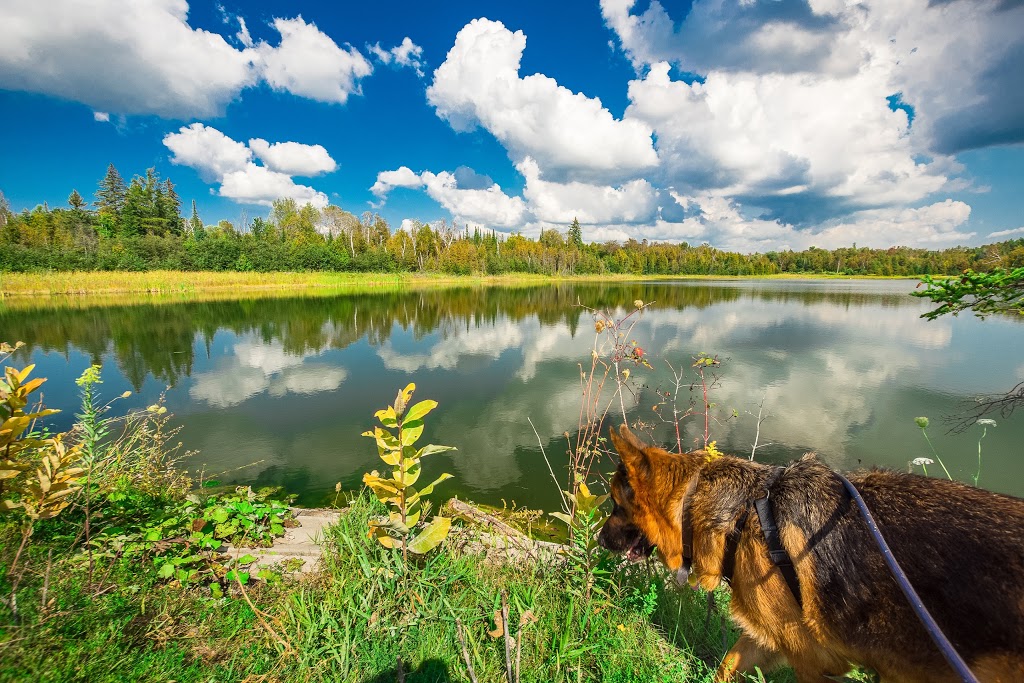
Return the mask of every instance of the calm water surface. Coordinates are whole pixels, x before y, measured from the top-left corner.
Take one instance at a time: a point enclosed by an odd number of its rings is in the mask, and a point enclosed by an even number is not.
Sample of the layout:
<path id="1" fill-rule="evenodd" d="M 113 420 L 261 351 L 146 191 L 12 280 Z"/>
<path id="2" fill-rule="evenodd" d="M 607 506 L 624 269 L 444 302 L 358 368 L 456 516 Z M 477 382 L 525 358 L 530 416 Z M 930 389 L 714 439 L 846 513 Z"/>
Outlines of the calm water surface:
<path id="1" fill-rule="evenodd" d="M 635 299 L 657 302 L 641 318 L 631 335 L 651 354 L 655 371 L 633 370 L 641 384 L 628 405 L 631 419 L 653 420 L 654 391 L 669 388 L 664 358 L 679 366 L 701 351 L 723 358 L 722 382 L 713 397 L 723 417 L 738 414 L 712 430 L 720 450 L 748 455 L 754 442 L 759 402 L 765 401 L 757 459 L 782 463 L 812 449 L 837 469 L 876 464 L 905 469 L 912 458 L 933 457 L 913 420 L 918 415 L 931 417 L 930 437 L 954 476 L 969 482 L 977 467 L 978 426 L 961 435 L 948 435 L 942 417 L 958 412 L 965 397 L 1009 390 L 1024 374 L 1024 324 L 1015 319 L 960 317 L 929 322 L 919 318 L 929 305 L 909 296 L 913 281 L 768 281 L 761 280 L 444 289 L 368 295 L 122 306 L 52 305 L 29 310 L 0 304 L 0 339 L 27 342 L 18 361 L 38 363 L 37 374 L 48 377 L 46 403 L 62 410 L 59 427 L 69 426 L 76 408 L 74 379 L 92 362 L 103 364 L 103 396 L 134 392 L 118 409 L 150 405 L 165 390 L 167 405 L 184 428 L 179 438 L 198 453 L 187 466 L 219 474 L 223 482 L 283 485 L 310 505 L 332 497 L 335 484 L 358 489 L 363 472 L 379 466 L 373 442 L 358 435 L 373 424 L 372 415 L 410 381 L 418 383 L 417 397 L 439 400 L 424 436 L 431 442 L 458 446 L 458 453 L 427 462 L 428 473 L 454 472 L 442 491 L 500 505 L 502 500 L 553 510 L 558 498 L 528 418 L 536 425 L 549 455 L 564 463 L 565 433 L 575 434 L 580 406 L 579 363 L 588 363 L 595 336 L 592 317 L 575 303 L 627 312 Z M 1024 413 L 991 427 L 984 441 L 980 486 L 1024 496 Z M 695 418 L 684 424 L 684 441 L 692 447 L 703 426 Z M 664 425 L 656 434 L 666 445 L 672 437 Z"/>

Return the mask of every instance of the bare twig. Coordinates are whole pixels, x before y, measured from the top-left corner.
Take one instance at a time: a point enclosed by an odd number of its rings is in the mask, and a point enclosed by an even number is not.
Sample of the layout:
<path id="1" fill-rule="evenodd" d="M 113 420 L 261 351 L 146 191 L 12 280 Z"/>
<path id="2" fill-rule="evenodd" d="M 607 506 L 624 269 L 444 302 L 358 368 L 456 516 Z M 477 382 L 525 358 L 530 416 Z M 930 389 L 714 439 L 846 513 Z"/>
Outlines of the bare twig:
<path id="1" fill-rule="evenodd" d="M 542 441 L 536 428 L 531 419 L 528 417 L 528 421 L 533 429 L 537 439 L 543 457 L 562 500 L 563 506 L 564 509 L 568 510 L 568 502 L 556 477 L 553 471 L 553 469 L 544 449 Z"/>
<path id="2" fill-rule="evenodd" d="M 49 585 L 52 566 L 52 555 L 53 551 L 51 547 L 48 552 L 47 563 L 41 595 L 40 607 L 41 611 L 45 611 L 47 607 L 47 602 Z"/>
<path id="3" fill-rule="evenodd" d="M 768 389 L 766 388 L 759 405 L 759 410 L 757 416 L 755 439 L 752 445 L 752 448 L 749 460 L 753 461 L 755 457 L 756 451 L 759 447 L 767 446 L 772 444 L 769 444 L 758 445 L 760 429 L 761 423 L 770 416 L 770 413 L 766 414 L 762 417 L 766 397 Z"/>
<path id="4" fill-rule="evenodd" d="M 287 654 L 296 654 L 296 652 L 290 643 L 286 640 L 268 623 L 267 618 L 273 618 L 257 608 L 250 599 L 241 580 L 240 575 L 238 560 L 240 549 L 236 547 L 235 551 L 234 578 L 244 599 L 250 608 L 257 617 L 263 627 L 277 643 L 283 646 Z M 243 544 L 246 536 L 243 536 Z"/>
<path id="5" fill-rule="evenodd" d="M 456 617 L 456 627 L 458 639 L 460 643 L 462 653 L 464 661 L 467 667 L 467 672 L 472 683 L 478 683 L 472 664 L 466 643 L 465 637 L 463 633 L 463 627 L 461 621 Z"/>
<path id="6" fill-rule="evenodd" d="M 507 596 L 504 591 L 501 594 L 502 609 L 501 610 L 505 652 L 506 674 L 508 683 L 515 683 L 513 675 L 511 652 L 511 645 L 509 629 L 509 612 L 507 600 Z"/>
<path id="7" fill-rule="evenodd" d="M 521 624 L 517 633 L 516 642 L 516 647 L 514 671 L 514 683 L 520 683 L 522 640 L 522 635 L 523 625 Z"/>

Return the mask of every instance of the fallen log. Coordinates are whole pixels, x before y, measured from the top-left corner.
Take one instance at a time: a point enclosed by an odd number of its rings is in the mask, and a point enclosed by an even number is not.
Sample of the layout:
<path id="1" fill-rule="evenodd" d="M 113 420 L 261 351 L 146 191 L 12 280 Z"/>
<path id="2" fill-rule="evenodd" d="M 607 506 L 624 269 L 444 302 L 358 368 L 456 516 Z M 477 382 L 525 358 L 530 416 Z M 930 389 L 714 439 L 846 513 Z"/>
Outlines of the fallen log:
<path id="1" fill-rule="evenodd" d="M 568 547 L 564 545 L 533 539 L 518 529 L 469 503 L 453 498 L 444 505 L 449 514 L 487 531 L 467 530 L 471 533 L 456 534 L 454 540 L 462 550 L 490 556 L 496 553 L 502 555 L 505 560 L 517 560 L 528 559 L 549 561 L 559 559 Z"/>

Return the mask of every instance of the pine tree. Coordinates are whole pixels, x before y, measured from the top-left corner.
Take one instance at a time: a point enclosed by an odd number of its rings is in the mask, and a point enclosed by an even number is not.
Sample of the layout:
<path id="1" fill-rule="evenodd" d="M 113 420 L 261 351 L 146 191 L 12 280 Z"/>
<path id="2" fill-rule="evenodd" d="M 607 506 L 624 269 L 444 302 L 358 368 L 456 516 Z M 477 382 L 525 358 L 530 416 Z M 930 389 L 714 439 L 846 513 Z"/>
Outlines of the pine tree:
<path id="1" fill-rule="evenodd" d="M 196 239 L 202 239 L 205 235 L 203 223 L 199 216 L 194 198 L 192 201 L 192 214 L 189 223 L 189 229 L 192 236 Z"/>
<path id="2" fill-rule="evenodd" d="M 580 225 L 577 218 L 574 217 L 574 219 L 568 230 L 568 242 L 579 249 L 583 249 L 582 233 Z"/>
<path id="3" fill-rule="evenodd" d="M 123 236 L 136 236 L 142 233 L 144 219 L 148 218 L 147 194 L 142 179 L 136 176 L 132 181 L 126 193 L 121 215 L 119 234 Z"/>
<path id="4" fill-rule="evenodd" d="M 100 181 L 99 188 L 96 194 L 97 200 L 94 204 L 98 207 L 100 213 L 108 213 L 118 217 L 123 208 L 126 196 L 127 190 L 124 180 L 111 162 L 108 167 L 105 177 Z"/>
<path id="5" fill-rule="evenodd" d="M 85 200 L 82 197 L 77 191 L 77 189 L 73 189 L 72 193 L 69 196 L 67 201 L 74 211 L 78 212 L 82 211 L 86 204 Z"/>
<path id="6" fill-rule="evenodd" d="M 172 234 L 180 234 L 182 231 L 182 218 L 180 214 L 181 204 L 181 200 L 175 189 L 174 185 L 169 178 L 163 182 L 163 206 L 161 211 L 161 215 L 168 219 L 170 230 Z"/>

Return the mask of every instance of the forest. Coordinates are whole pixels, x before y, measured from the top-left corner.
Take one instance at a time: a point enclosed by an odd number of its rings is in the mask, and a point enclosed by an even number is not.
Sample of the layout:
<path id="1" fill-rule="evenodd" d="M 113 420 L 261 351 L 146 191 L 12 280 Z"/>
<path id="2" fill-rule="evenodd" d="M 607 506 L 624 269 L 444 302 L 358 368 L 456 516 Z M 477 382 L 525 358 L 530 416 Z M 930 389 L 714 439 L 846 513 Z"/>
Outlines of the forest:
<path id="1" fill-rule="evenodd" d="M 883 249 L 852 246 L 833 250 L 815 248 L 747 254 L 719 250 L 708 244 L 666 243 L 640 241 L 588 243 L 577 220 L 562 230 L 544 230 L 537 239 L 475 227 L 413 221 L 410 228 L 393 230 L 380 215 L 365 211 L 359 216 L 332 204 L 322 210 L 287 199 L 275 200 L 267 217 L 243 218 L 241 226 L 225 220 L 206 225 L 193 202 L 187 219 L 173 182 L 150 169 L 126 182 L 111 163 L 89 203 L 75 188 L 68 197 L 67 207 L 52 208 L 45 204 L 14 214 L 0 191 L 0 272 L 65 271 L 354 271 L 477 274 L 529 273 L 555 275 L 614 274 L 655 275 L 770 275 L 788 273 L 895 276 L 937 275 L 1024 267 L 1024 238 L 982 246 L 929 250 L 899 246 Z"/>

